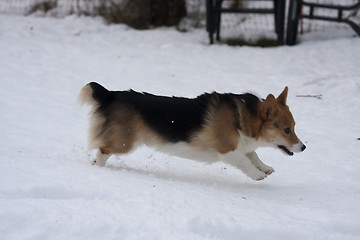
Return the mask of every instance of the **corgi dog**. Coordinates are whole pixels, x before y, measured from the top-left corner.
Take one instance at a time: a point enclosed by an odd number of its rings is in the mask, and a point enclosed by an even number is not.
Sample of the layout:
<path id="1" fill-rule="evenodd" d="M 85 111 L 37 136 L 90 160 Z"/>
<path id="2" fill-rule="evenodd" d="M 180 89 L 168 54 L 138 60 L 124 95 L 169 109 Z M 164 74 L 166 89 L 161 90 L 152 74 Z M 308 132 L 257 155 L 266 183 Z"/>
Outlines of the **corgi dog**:
<path id="1" fill-rule="evenodd" d="M 279 149 L 287 155 L 292 155 L 296 152 L 304 151 L 306 147 L 296 135 L 294 130 L 295 121 L 286 103 L 288 91 L 288 87 L 276 98 L 271 94 L 262 99 L 250 93 L 240 94 L 225 93 L 221 94 L 216 92 L 203 94 L 195 98 L 169 97 L 134 91 L 109 91 L 98 83 L 92 82 L 83 87 L 78 98 L 83 103 L 88 102 L 93 106 L 90 114 L 89 149 L 98 149 L 94 163 L 99 166 L 104 166 L 108 158 L 113 154 L 127 154 L 143 144 L 153 147 L 162 152 L 186 158 L 208 162 L 223 161 L 228 163 L 243 171 L 247 176 L 254 180 L 262 180 L 275 171 L 261 161 L 255 151 L 259 147 L 273 147 Z"/>

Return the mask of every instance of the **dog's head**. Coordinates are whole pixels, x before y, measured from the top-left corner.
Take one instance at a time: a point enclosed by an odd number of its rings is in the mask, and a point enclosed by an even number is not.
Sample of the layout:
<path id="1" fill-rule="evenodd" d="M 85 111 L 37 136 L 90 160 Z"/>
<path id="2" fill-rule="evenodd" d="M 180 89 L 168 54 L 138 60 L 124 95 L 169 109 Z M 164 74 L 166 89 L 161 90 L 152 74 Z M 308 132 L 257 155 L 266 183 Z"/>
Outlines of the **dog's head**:
<path id="1" fill-rule="evenodd" d="M 271 94 L 268 95 L 265 101 L 261 103 L 258 109 L 262 122 L 260 137 L 261 138 L 272 145 L 272 146 L 280 149 L 288 155 L 293 155 L 294 152 L 299 152 L 304 151 L 306 147 L 296 135 L 294 130 L 295 122 L 293 117 L 286 103 L 288 89 L 286 86 L 282 93 L 276 98 Z"/>

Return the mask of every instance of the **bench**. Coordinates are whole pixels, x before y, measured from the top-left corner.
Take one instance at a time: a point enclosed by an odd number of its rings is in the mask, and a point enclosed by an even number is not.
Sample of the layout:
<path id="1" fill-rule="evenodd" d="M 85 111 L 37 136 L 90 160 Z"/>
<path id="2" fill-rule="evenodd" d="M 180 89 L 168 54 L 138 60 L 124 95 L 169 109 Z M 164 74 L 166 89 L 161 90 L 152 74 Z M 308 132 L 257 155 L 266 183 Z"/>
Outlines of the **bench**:
<path id="1" fill-rule="evenodd" d="M 297 35 L 298 31 L 299 19 L 303 19 L 320 20 L 336 22 L 344 23 L 348 24 L 360 37 L 360 26 L 358 25 L 347 17 L 344 16 L 344 11 L 349 11 L 358 9 L 360 6 L 360 0 L 356 4 L 346 6 L 342 5 L 326 4 L 313 3 L 302 0 L 290 0 L 287 25 L 286 44 L 288 45 L 292 45 L 296 44 Z M 314 9 L 329 9 L 337 12 L 336 17 L 326 16 L 322 16 L 315 13 Z M 302 10 L 305 6 L 309 8 L 309 13 L 304 14 Z"/>
<path id="2" fill-rule="evenodd" d="M 206 0 L 206 27 L 209 37 L 210 44 L 214 44 L 214 34 L 216 34 L 216 40 L 219 41 L 220 39 L 221 14 L 232 13 L 247 14 L 251 13 L 262 14 L 273 14 L 275 22 L 275 31 L 277 35 L 277 40 L 279 45 L 282 45 L 284 42 L 284 28 L 285 10 L 286 0 L 243 0 L 240 2 L 261 1 L 273 1 L 273 8 L 253 8 L 235 7 L 229 8 L 223 7 L 224 0 Z"/>

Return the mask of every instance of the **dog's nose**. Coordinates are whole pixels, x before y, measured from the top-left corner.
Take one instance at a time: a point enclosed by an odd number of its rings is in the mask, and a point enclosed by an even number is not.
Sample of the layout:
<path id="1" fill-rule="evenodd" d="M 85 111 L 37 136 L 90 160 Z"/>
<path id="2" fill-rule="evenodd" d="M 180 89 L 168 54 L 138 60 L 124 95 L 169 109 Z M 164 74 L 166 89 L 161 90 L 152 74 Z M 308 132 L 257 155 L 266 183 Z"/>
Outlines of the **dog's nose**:
<path id="1" fill-rule="evenodd" d="M 302 148 L 301 146 L 301 151 L 304 151 L 306 148 L 307 147 L 303 144 Z"/>

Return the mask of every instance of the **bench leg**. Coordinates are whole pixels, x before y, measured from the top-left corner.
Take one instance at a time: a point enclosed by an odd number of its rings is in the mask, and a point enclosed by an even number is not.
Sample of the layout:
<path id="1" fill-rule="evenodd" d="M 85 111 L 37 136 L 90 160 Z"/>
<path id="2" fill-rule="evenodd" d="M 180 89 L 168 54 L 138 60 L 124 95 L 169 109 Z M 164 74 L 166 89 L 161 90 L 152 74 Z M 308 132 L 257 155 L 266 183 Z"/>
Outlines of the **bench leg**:
<path id="1" fill-rule="evenodd" d="M 286 44 L 289 45 L 294 45 L 296 44 L 298 28 L 300 13 L 301 8 L 302 4 L 302 0 L 290 0 L 288 15 L 287 29 L 286 40 Z"/>
<path id="2" fill-rule="evenodd" d="M 274 13 L 275 19 L 275 32 L 277 33 L 278 39 L 278 43 L 279 45 L 283 45 L 284 43 L 284 33 L 285 15 L 285 11 L 286 1 L 284 0 L 274 0 L 274 9 L 275 15 Z"/>
<path id="3" fill-rule="evenodd" d="M 214 42 L 213 36 L 214 32 L 214 27 L 215 29 L 214 23 L 215 25 L 214 20 L 215 16 L 214 9 L 214 1 L 212 0 L 206 0 L 206 26 L 207 32 L 208 30 L 210 44 L 213 44 Z"/>
<path id="4" fill-rule="evenodd" d="M 220 33 L 221 17 L 221 13 L 219 12 L 218 11 L 215 15 L 215 22 L 216 36 L 216 40 L 219 41 L 220 41 Z M 223 0 L 216 0 L 215 10 L 216 9 L 221 9 L 221 7 Z"/>

